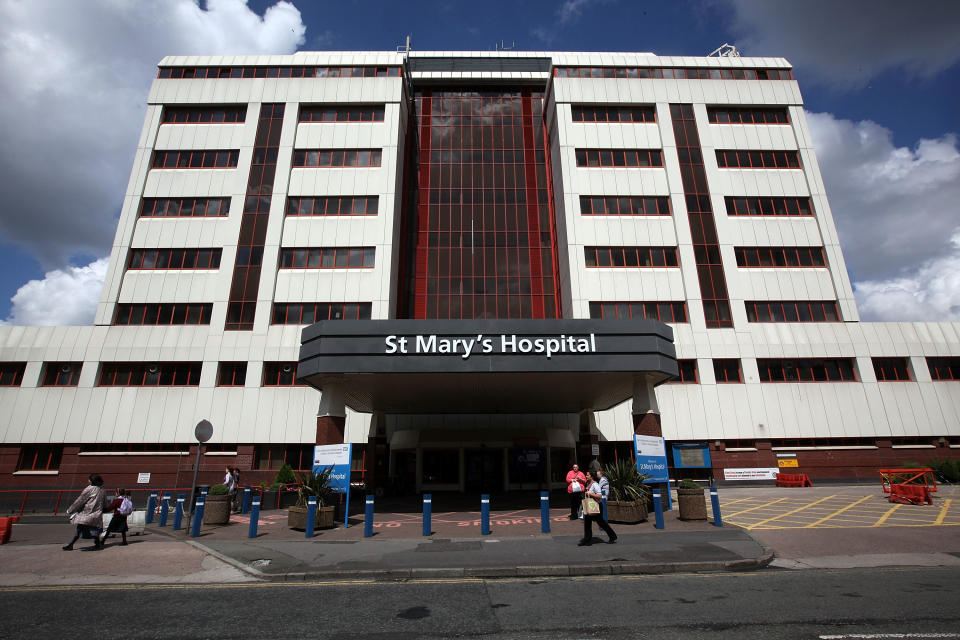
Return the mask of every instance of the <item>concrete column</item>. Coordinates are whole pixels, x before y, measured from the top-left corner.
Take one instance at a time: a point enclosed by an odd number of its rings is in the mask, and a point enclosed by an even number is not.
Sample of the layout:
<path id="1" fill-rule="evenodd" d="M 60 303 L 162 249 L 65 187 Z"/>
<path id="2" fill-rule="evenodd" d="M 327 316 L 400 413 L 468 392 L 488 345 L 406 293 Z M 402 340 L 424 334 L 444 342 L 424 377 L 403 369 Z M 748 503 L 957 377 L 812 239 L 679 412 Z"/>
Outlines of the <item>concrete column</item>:
<path id="1" fill-rule="evenodd" d="M 633 394 L 633 420 L 634 434 L 662 437 L 662 428 L 660 412 L 656 398 L 654 386 L 648 382 L 646 378 L 639 378 L 634 381 Z"/>
<path id="2" fill-rule="evenodd" d="M 345 434 L 345 407 L 342 392 L 339 386 L 334 384 L 328 384 L 322 389 L 317 421 L 316 444 L 338 444 L 344 442 Z"/>

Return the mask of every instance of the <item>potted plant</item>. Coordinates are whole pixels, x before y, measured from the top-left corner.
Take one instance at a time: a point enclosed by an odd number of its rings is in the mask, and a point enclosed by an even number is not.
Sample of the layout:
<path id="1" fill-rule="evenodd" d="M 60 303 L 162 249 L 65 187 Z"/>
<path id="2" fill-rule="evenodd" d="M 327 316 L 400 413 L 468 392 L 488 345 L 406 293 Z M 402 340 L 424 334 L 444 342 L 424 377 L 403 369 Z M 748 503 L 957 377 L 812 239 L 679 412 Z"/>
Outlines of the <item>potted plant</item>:
<path id="1" fill-rule="evenodd" d="M 607 503 L 607 517 L 608 521 L 627 523 L 635 523 L 645 521 L 648 515 L 647 501 L 650 493 L 649 487 L 642 483 L 648 476 L 639 472 L 634 464 L 628 460 L 620 460 L 605 467 L 604 472 L 610 486 L 610 493 Z"/>
<path id="2" fill-rule="evenodd" d="M 678 506 L 679 512 L 677 517 L 681 520 L 707 520 L 707 515 L 706 506 L 703 488 L 691 479 L 683 479 L 677 484 Z"/>
<path id="3" fill-rule="evenodd" d="M 223 484 L 217 484 L 210 487 L 206 497 L 203 516 L 203 524 L 216 524 L 221 525 L 229 523 L 230 511 L 230 497 L 228 487 Z"/>
<path id="4" fill-rule="evenodd" d="M 316 496 L 317 502 L 315 528 L 332 528 L 334 524 L 334 512 L 333 497 L 335 493 L 330 481 L 330 476 L 333 470 L 333 466 L 314 472 L 303 474 L 299 477 L 299 486 L 297 490 L 297 504 L 288 508 L 288 526 L 293 529 L 306 529 L 309 499 L 312 496 Z"/>

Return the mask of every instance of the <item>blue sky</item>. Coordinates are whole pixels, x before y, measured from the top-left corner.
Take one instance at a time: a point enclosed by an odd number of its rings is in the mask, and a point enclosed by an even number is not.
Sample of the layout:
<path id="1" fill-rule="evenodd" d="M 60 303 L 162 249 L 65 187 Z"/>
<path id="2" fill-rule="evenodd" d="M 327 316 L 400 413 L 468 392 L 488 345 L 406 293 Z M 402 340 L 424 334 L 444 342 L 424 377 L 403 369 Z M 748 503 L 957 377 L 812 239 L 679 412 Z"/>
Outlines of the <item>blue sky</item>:
<path id="1" fill-rule="evenodd" d="M 693 0 L 686 2 L 643 2 L 635 0 L 579 0 L 515 2 L 395 1 L 155 0 L 116 3 L 111 0 L 0 0 L 0 122 L 4 143 L 0 151 L 0 186 L 5 200 L 0 212 L 0 322 L 15 324 L 81 324 L 91 322 L 142 122 L 147 93 L 159 59 L 165 54 L 288 53 L 298 50 L 393 50 L 410 33 L 414 50 L 491 49 L 500 41 L 519 50 L 647 51 L 662 55 L 704 55 L 726 42 L 735 44 L 745 56 L 782 56 L 793 62 L 841 240 L 864 320 L 960 320 L 960 121 L 960 2 L 905 3 L 886 0 L 781 0 Z"/>

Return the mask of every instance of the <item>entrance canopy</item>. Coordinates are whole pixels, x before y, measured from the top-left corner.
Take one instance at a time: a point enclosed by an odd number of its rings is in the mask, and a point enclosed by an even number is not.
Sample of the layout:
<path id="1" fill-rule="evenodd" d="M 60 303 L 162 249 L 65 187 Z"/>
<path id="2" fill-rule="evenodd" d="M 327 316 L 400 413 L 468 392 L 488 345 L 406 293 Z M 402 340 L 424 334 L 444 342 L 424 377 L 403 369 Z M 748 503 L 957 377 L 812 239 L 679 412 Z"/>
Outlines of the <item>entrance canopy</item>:
<path id="1" fill-rule="evenodd" d="M 414 413 L 577 412 L 587 409 L 604 410 L 632 397 L 635 383 L 657 385 L 678 374 L 671 327 L 649 320 L 342 320 L 319 322 L 303 329 L 297 379 L 319 389 L 336 388 L 350 408 L 360 412 Z"/>

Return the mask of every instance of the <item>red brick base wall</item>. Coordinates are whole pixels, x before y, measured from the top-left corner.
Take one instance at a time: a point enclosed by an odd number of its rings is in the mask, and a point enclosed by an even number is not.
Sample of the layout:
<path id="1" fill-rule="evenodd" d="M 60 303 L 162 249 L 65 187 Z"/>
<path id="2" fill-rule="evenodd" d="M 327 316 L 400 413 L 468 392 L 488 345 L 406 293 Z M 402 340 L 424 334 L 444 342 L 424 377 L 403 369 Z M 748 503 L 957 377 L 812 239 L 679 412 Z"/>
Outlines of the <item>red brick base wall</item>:
<path id="1" fill-rule="evenodd" d="M 633 414 L 634 434 L 639 435 L 653 436 L 662 437 L 662 432 L 661 415 L 654 413 L 645 413 L 643 414 Z"/>

